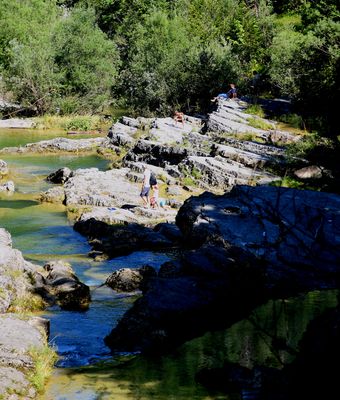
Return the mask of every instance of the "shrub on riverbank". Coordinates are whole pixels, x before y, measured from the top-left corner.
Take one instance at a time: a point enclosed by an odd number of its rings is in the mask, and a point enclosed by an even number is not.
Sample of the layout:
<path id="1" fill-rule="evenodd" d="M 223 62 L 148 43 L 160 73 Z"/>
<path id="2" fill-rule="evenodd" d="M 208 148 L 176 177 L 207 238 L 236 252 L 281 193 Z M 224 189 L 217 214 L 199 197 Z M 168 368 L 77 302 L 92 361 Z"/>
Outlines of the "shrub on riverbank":
<path id="1" fill-rule="evenodd" d="M 35 124 L 36 127 L 42 129 L 57 129 L 70 130 L 81 131 L 96 130 L 100 129 L 107 128 L 112 124 L 112 121 L 105 118 L 99 115 L 71 115 L 67 116 L 51 115 L 46 115 L 34 118 Z"/>

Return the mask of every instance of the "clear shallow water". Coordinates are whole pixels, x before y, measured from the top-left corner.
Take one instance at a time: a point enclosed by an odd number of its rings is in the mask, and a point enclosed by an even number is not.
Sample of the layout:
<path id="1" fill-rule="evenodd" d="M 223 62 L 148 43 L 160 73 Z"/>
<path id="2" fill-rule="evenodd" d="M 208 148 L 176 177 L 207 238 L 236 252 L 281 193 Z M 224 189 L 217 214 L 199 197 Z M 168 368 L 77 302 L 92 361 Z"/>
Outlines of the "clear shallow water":
<path id="1" fill-rule="evenodd" d="M 0 128 L 0 148 L 11 147 L 16 147 L 23 146 L 29 143 L 33 143 L 44 140 L 48 140 L 52 139 L 56 137 L 66 137 L 70 139 L 74 139 L 94 137 L 103 136 L 103 134 L 86 134 L 68 135 L 66 131 L 61 129 L 55 130 L 31 129 L 8 129 Z"/>
<path id="2" fill-rule="evenodd" d="M 152 359 L 132 354 L 111 355 L 103 340 L 134 300 L 135 296 L 118 294 L 108 288 L 98 288 L 113 270 L 125 267 L 136 267 L 147 263 L 157 268 L 172 255 L 141 252 L 103 262 L 96 262 L 87 257 L 90 248 L 85 238 L 75 232 L 67 219 L 64 206 L 41 204 L 37 200 L 39 192 L 53 186 L 44 180 L 48 174 L 66 165 L 73 169 L 83 167 L 96 167 L 106 170 L 107 162 L 95 156 L 43 156 L 5 155 L 0 157 L 8 162 L 17 191 L 12 195 L 0 194 L 0 226 L 6 228 L 12 235 L 14 247 L 22 251 L 25 258 L 41 265 L 50 260 L 61 259 L 70 263 L 80 279 L 91 287 L 92 302 L 88 312 L 70 312 L 54 308 L 43 314 L 51 320 L 51 342 L 58 351 L 60 358 L 41 400 L 84 400 L 105 399 L 126 400 L 130 399 L 149 400 L 236 400 L 256 397 L 255 393 L 247 392 L 230 395 L 209 392 L 195 381 L 195 373 L 203 368 L 222 366 L 225 361 L 238 362 L 242 365 L 250 368 L 255 365 L 269 365 L 280 369 L 281 363 L 290 361 L 309 322 L 325 309 L 336 305 L 337 291 L 313 292 L 297 298 L 273 301 L 257 309 L 246 319 L 223 331 L 209 333 L 185 344 L 172 355 Z M 282 348 L 274 351 L 273 341 L 282 343 Z"/>
<path id="3" fill-rule="evenodd" d="M 48 183 L 45 179 L 49 174 L 63 167 L 67 167 L 73 170 L 80 168 L 90 168 L 94 167 L 105 171 L 108 167 L 109 162 L 96 155 L 84 155 L 78 156 L 73 154 L 55 155 L 48 154 L 44 155 L 36 155 L 18 154 L 14 155 L 0 154 L 0 158 L 7 163 L 10 172 L 8 179 L 14 180 L 17 191 L 21 193 L 37 193 L 44 191 L 53 186 L 52 184 Z"/>
<path id="4" fill-rule="evenodd" d="M 89 310 L 81 312 L 73 312 L 62 310 L 56 307 L 45 316 L 51 320 L 51 341 L 61 357 L 57 364 L 58 366 L 69 367 L 87 365 L 97 360 L 110 358 L 110 351 L 105 345 L 103 339 L 117 323 L 127 309 L 130 308 L 138 293 L 134 295 L 118 293 L 106 287 L 100 287 L 112 272 L 125 267 L 135 268 L 139 267 L 145 262 L 157 269 L 161 264 L 170 259 L 167 255 L 148 252 L 137 252 L 128 256 L 120 257 L 116 259 L 98 263 L 84 256 L 72 256 L 61 257 L 66 261 L 70 262 L 79 279 L 90 287 L 92 300 Z"/>

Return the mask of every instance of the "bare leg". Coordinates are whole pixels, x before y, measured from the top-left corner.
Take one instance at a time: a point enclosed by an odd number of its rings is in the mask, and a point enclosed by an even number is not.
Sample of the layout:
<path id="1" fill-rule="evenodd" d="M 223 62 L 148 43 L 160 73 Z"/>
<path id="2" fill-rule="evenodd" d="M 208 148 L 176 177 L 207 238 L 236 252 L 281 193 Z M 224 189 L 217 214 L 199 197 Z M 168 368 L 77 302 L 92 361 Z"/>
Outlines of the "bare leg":
<path id="1" fill-rule="evenodd" d="M 145 207 L 149 207 L 149 197 L 147 196 L 141 196 L 143 203 Z"/>

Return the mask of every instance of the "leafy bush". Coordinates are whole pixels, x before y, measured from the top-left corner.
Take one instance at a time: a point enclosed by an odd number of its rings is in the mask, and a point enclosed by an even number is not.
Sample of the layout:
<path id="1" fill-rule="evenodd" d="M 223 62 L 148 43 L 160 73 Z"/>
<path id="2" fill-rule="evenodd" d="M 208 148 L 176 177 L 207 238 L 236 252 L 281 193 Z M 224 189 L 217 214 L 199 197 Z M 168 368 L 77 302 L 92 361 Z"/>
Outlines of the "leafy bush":
<path id="1" fill-rule="evenodd" d="M 311 150 L 326 140 L 322 138 L 316 133 L 310 133 L 306 135 L 302 138 L 302 139 L 296 142 L 290 144 L 286 146 L 287 151 L 287 155 L 294 158 L 295 157 L 305 158 Z"/>
<path id="2" fill-rule="evenodd" d="M 10 312 L 25 314 L 33 312 L 40 311 L 46 308 L 46 303 L 40 296 L 32 294 L 27 294 L 27 295 L 14 299 L 10 307 Z"/>
<path id="3" fill-rule="evenodd" d="M 90 129 L 91 127 L 91 122 L 89 118 L 83 117 L 74 117 L 72 120 L 65 124 L 65 128 L 66 130 L 85 131 Z"/>
<path id="4" fill-rule="evenodd" d="M 168 114 L 175 108 L 195 109 L 202 102 L 209 102 L 214 91 L 221 87 L 227 76 L 231 79 L 236 78 L 239 65 L 237 58 L 231 55 L 231 47 L 224 41 L 213 41 L 208 44 L 202 45 L 197 37 L 191 36 L 185 18 L 178 15 L 170 17 L 164 11 L 155 11 L 146 17 L 144 22 L 135 28 L 133 45 L 130 51 L 131 57 L 129 64 L 122 74 L 122 85 L 129 88 L 128 98 L 131 103 L 145 114 L 149 109 L 164 115 Z"/>
<path id="5" fill-rule="evenodd" d="M 35 126 L 40 129 L 52 129 L 75 130 L 94 130 L 102 127 L 107 125 L 107 121 L 104 121 L 104 119 L 97 115 L 87 115 L 83 116 L 71 115 L 68 116 L 64 115 L 54 115 L 46 114 L 43 116 L 34 118 Z"/>

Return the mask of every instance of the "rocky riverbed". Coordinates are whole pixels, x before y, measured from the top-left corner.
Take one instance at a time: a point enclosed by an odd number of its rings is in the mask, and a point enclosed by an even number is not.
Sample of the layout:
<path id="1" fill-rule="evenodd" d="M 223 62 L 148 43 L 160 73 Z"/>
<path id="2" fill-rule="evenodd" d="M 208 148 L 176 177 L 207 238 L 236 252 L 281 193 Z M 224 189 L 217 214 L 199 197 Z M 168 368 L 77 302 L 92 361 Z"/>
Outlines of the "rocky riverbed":
<path id="1" fill-rule="evenodd" d="M 339 196 L 334 194 L 282 188 L 270 185 L 283 179 L 288 163 L 285 144 L 300 140 L 301 136 L 277 128 L 276 122 L 249 115 L 245 112 L 247 104 L 241 101 L 221 101 L 216 110 L 207 116 L 185 116 L 184 126 L 178 127 L 171 118 L 123 118 L 112 126 L 106 138 L 77 140 L 55 139 L 15 148 L 2 149 L 0 154 L 40 152 L 73 152 L 94 151 L 112 159 L 112 168 L 104 172 L 94 168 L 71 170 L 66 166 L 45 178 L 56 186 L 40 195 L 40 201 L 65 204 L 75 229 L 87 237 L 92 247 L 90 255 L 96 259 L 111 258 L 138 250 L 164 251 L 175 248 L 179 255 L 177 260 L 165 263 L 157 272 L 145 266 L 135 273 L 121 271 L 103 282 L 118 290 L 141 289 L 143 294 L 104 340 L 113 351 L 165 352 L 207 331 L 225 328 L 245 317 L 256 307 L 273 298 L 284 298 L 311 290 L 340 288 L 340 235 Z M 142 208 L 139 193 L 145 164 L 156 174 L 163 196 L 173 200 L 169 209 Z M 304 160 L 295 160 L 296 172 L 317 167 L 320 180 L 323 169 L 318 166 L 311 166 Z M 339 334 L 338 328 L 330 325 L 323 340 Z M 270 372 L 261 371 L 263 381 L 269 381 Z M 86 305 L 90 301 L 84 289 L 80 289 Z M 336 312 L 331 318 L 338 324 Z M 249 382 L 256 378 L 250 375 Z"/>
<path id="2" fill-rule="evenodd" d="M 41 376 L 37 376 L 44 372 L 38 370 L 38 363 L 46 363 L 46 370 L 53 365 L 55 358 L 52 350 L 47 350 L 49 337 L 49 320 L 36 316 L 32 312 L 43 309 L 48 305 L 58 304 L 62 308 L 79 310 L 88 307 L 90 300 L 89 289 L 75 277 L 71 268 L 64 263 L 56 262 L 47 263 L 42 267 L 26 261 L 19 250 L 13 248 L 10 234 L 0 227 L 0 381 L 0 398 L 13 400 L 21 398 L 30 399 L 36 398 L 38 391 L 42 389 L 36 383 Z M 43 356 L 47 354 L 52 365 Z"/>

